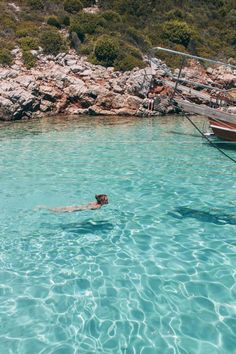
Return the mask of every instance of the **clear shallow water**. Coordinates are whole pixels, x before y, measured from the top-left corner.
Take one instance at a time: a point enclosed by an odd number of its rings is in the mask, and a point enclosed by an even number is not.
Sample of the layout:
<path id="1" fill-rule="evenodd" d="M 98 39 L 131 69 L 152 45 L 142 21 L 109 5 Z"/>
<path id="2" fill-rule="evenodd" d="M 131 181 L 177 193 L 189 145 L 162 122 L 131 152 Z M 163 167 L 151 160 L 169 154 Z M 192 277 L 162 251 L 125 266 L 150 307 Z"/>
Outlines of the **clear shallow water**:
<path id="1" fill-rule="evenodd" d="M 235 165 L 221 156 L 216 150 L 203 143 L 202 139 L 197 137 L 191 126 L 180 119 L 143 120 L 115 119 L 90 119 L 77 120 L 50 120 L 2 125 L 0 131 L 0 183 L 1 187 L 0 210 L 0 353 L 29 354 L 43 353 L 68 354 L 75 353 L 180 354 L 215 354 L 236 353 L 236 172 Z M 92 202 L 95 193 L 108 193 L 111 203 L 100 210 L 78 213 L 56 214 L 36 209 L 36 205 L 61 206 Z M 236 158 L 236 150 L 227 152 Z"/>

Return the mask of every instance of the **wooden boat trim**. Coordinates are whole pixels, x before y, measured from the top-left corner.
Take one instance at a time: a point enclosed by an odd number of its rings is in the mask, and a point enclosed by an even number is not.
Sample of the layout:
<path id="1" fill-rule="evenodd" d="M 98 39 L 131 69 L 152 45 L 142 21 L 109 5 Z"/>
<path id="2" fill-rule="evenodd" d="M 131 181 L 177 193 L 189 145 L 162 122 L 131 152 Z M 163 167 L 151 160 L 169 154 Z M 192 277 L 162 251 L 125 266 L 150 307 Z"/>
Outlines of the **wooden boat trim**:
<path id="1" fill-rule="evenodd" d="M 236 129 L 234 129 L 223 127 L 219 125 L 214 125 L 210 124 L 210 127 L 213 128 L 214 128 L 227 131 L 234 132 L 236 133 Z"/>

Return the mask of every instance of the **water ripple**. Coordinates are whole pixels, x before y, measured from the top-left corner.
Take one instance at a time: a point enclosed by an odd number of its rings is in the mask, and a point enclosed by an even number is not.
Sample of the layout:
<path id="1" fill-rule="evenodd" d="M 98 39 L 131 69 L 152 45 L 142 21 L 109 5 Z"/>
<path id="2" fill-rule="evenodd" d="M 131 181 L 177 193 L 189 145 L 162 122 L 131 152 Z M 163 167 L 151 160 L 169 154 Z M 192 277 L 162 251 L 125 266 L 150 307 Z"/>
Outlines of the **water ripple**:
<path id="1" fill-rule="evenodd" d="M 114 120 L 82 120 L 50 120 L 3 125 L 0 132 L 0 178 L 2 190 L 1 200 L 0 231 L 1 240 L 0 247 L 0 353 L 9 354 L 93 354 L 227 354 L 236 352 L 236 284 L 236 262 L 235 199 L 236 195 L 235 172 L 231 165 L 199 139 L 193 139 L 193 129 L 180 119 Z M 82 204 L 94 199 L 95 193 L 109 193 L 110 204 L 100 210 L 81 213 L 56 214 L 34 208 L 38 205 L 56 206 Z M 171 130 L 178 134 L 168 134 Z"/>

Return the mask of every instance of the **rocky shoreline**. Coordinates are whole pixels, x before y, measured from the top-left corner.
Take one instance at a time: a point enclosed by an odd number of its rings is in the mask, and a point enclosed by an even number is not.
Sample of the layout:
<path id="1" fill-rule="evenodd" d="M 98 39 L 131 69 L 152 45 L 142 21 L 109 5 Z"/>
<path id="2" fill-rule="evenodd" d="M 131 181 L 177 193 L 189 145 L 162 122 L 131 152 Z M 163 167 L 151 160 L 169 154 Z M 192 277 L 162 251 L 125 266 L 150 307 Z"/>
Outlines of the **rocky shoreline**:
<path id="1" fill-rule="evenodd" d="M 87 114 L 92 115 L 123 115 L 136 116 L 161 115 L 175 113 L 180 113 L 179 107 L 170 103 L 169 99 L 173 91 L 174 79 L 178 72 L 173 73 L 163 62 L 159 60 L 149 63 L 145 69 L 134 69 L 129 72 L 117 72 L 111 67 L 107 68 L 89 63 L 85 57 L 80 57 L 72 50 L 66 54 L 60 54 L 55 57 L 51 56 L 46 56 L 40 51 L 32 51 L 33 55 L 37 56 L 38 61 L 36 67 L 28 70 L 23 66 L 21 51 L 14 48 L 13 53 L 15 57 L 14 65 L 9 68 L 0 67 L 0 120 L 7 121 L 62 114 L 71 115 Z M 236 71 L 229 68 L 221 66 L 205 69 L 196 62 L 191 62 L 183 72 L 185 80 L 195 80 L 197 75 L 203 84 L 228 89 L 236 88 Z M 190 90 L 179 90 L 177 95 L 190 101 L 202 104 L 211 104 L 205 99 L 200 97 Z M 207 93 L 207 89 L 201 89 L 202 93 Z M 234 110 L 236 107 L 228 107 Z M 190 85 L 185 85 L 187 89 Z"/>

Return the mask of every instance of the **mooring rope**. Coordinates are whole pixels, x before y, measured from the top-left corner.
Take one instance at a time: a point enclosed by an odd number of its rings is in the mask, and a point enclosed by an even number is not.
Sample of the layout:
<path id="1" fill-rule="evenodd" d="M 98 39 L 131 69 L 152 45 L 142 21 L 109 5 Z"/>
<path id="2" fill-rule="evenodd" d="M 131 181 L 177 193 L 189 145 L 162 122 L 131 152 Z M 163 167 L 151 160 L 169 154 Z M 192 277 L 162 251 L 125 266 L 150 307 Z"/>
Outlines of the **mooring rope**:
<path id="1" fill-rule="evenodd" d="M 200 134 L 203 138 L 207 140 L 210 145 L 215 148 L 224 156 L 233 162 L 236 163 L 236 159 L 235 159 L 226 153 L 220 148 L 205 135 L 191 119 L 188 114 L 183 111 L 183 114 L 185 117 L 193 126 Z M 174 102 L 179 106 L 176 101 L 175 102 L 174 99 L 174 97 L 177 90 L 178 82 L 180 78 L 180 75 L 185 63 L 185 57 L 183 61 L 182 59 L 181 68 L 178 74 L 178 79 L 175 86 L 174 91 L 170 99 L 170 101 L 174 101 Z M 147 75 L 146 70 L 144 70 L 144 79 L 142 85 L 141 84 L 142 88 L 143 88 L 145 80 L 150 74 L 148 74 Z M 152 56 L 151 58 L 150 56 L 149 61 L 154 63 Z M 165 69 L 164 71 L 167 73 L 167 72 Z"/>
<path id="2" fill-rule="evenodd" d="M 201 136 L 207 140 L 209 144 L 215 148 L 223 155 L 233 162 L 236 163 L 236 159 L 233 158 L 226 153 L 213 142 L 205 135 L 191 119 L 188 114 L 187 115 L 184 111 L 183 113 L 185 117 L 195 128 L 201 135 Z"/>

